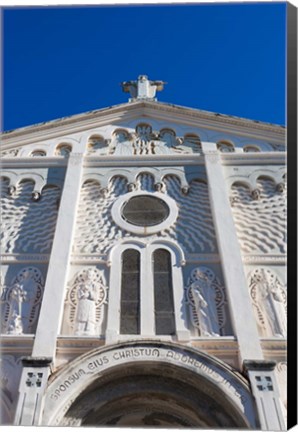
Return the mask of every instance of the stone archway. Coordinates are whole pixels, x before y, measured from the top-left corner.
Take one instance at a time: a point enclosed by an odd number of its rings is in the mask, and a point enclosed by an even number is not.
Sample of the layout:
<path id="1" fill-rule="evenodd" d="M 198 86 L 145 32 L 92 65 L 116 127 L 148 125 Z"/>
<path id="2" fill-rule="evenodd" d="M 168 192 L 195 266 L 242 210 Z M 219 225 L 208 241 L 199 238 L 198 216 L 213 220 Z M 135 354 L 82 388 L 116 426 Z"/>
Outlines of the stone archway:
<path id="1" fill-rule="evenodd" d="M 138 426 L 221 428 L 256 428 L 254 404 L 247 383 L 241 376 L 234 373 L 229 366 L 192 348 L 166 342 L 141 341 L 123 343 L 94 350 L 78 358 L 53 377 L 45 396 L 45 407 L 42 420 L 42 425 L 79 426 Z"/>

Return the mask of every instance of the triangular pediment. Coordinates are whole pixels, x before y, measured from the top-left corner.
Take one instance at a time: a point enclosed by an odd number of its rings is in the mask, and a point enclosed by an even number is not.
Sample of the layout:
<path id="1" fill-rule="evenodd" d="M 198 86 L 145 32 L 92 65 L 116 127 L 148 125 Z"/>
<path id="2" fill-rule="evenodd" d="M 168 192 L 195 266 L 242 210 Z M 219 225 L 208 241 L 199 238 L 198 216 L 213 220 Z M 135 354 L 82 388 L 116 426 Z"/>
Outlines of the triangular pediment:
<path id="1" fill-rule="evenodd" d="M 136 124 L 141 122 L 151 124 L 153 129 L 158 130 L 165 128 L 179 129 L 177 135 L 197 134 L 202 141 L 215 140 L 215 135 L 220 131 L 223 139 L 235 135 L 274 142 L 283 144 L 285 137 L 285 129 L 281 126 L 273 125 L 235 117 L 155 101 L 139 100 L 80 114 L 26 127 L 13 130 L 2 134 L 2 152 L 9 152 L 12 157 L 20 149 L 27 145 L 31 146 L 35 143 L 43 143 L 52 140 L 63 139 L 80 136 L 85 133 L 91 133 L 110 126 L 135 128 Z"/>

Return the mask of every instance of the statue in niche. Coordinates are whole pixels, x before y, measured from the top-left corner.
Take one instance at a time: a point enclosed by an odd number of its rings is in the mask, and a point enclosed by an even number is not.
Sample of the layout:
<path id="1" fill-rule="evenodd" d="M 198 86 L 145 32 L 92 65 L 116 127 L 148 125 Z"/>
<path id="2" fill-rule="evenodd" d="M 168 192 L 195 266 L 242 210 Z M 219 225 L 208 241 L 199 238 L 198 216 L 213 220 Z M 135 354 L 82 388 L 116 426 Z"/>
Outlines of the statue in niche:
<path id="1" fill-rule="evenodd" d="M 225 319 L 223 310 L 224 298 L 222 287 L 220 285 L 218 280 L 212 270 L 205 267 L 199 267 L 193 270 L 189 279 L 187 289 L 187 293 L 188 301 L 191 307 L 192 315 L 192 321 L 194 326 L 198 328 L 200 332 L 200 336 L 220 336 L 220 329 L 224 324 Z"/>
<path id="2" fill-rule="evenodd" d="M 118 156 L 129 156 L 134 154 L 133 149 L 132 142 L 129 138 L 128 134 L 126 132 L 122 131 L 117 131 L 115 133 L 111 143 L 111 153 Z"/>
<path id="3" fill-rule="evenodd" d="M 9 334 L 22 334 L 32 331 L 32 324 L 36 321 L 39 307 L 41 301 L 43 286 L 42 288 L 43 280 L 41 275 L 38 269 L 29 268 L 21 271 L 12 285 L 7 291 L 7 302 L 9 306 L 9 310 L 7 320 L 7 330 Z"/>
<path id="4" fill-rule="evenodd" d="M 74 330 L 76 335 L 96 335 L 96 327 L 100 322 L 102 318 L 101 310 L 98 308 L 105 302 L 106 296 L 106 289 L 103 283 L 103 280 L 95 270 L 91 269 L 88 269 L 81 273 L 77 279 L 77 281 L 71 294 L 72 302 L 76 307 L 76 311 L 74 321 Z"/>
<path id="5" fill-rule="evenodd" d="M 261 335 L 263 336 L 286 337 L 286 295 L 277 278 L 269 269 L 258 269 L 253 272 L 250 281 L 250 291 L 257 315 L 258 322 L 261 329 Z"/>

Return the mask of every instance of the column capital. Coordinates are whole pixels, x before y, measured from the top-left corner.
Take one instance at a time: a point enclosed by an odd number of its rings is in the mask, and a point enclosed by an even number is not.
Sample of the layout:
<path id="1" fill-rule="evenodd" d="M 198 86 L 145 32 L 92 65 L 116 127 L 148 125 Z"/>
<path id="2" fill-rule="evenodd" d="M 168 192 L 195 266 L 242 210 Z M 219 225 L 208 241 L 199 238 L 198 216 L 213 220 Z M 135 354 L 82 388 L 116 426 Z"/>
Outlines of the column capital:
<path id="1" fill-rule="evenodd" d="M 20 358 L 23 366 L 26 367 L 30 367 L 32 368 L 37 367 L 35 368 L 51 366 L 53 359 L 52 357 L 37 357 L 25 356 Z"/>
<path id="2" fill-rule="evenodd" d="M 244 372 L 253 371 L 272 371 L 274 370 L 276 365 L 276 361 L 266 360 L 244 360 L 243 363 L 243 368 Z"/>

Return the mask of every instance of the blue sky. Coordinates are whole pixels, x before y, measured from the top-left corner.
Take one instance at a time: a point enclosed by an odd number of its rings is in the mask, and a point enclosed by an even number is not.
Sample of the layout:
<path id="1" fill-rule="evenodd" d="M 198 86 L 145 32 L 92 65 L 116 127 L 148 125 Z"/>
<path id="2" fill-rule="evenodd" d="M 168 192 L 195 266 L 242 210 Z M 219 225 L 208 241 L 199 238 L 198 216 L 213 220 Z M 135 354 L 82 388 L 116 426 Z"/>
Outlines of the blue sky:
<path id="1" fill-rule="evenodd" d="M 4 94 L 2 98 L 3 112 L 3 129 L 7 130 L 122 103 L 128 101 L 128 94 L 122 92 L 119 82 L 136 79 L 140 74 L 147 74 L 150 79 L 164 80 L 168 83 L 163 91 L 157 94 L 159 101 L 278 124 L 285 124 L 285 63 L 286 3 L 269 3 L 156 5 L 69 7 L 3 8 L 3 80 Z"/>

